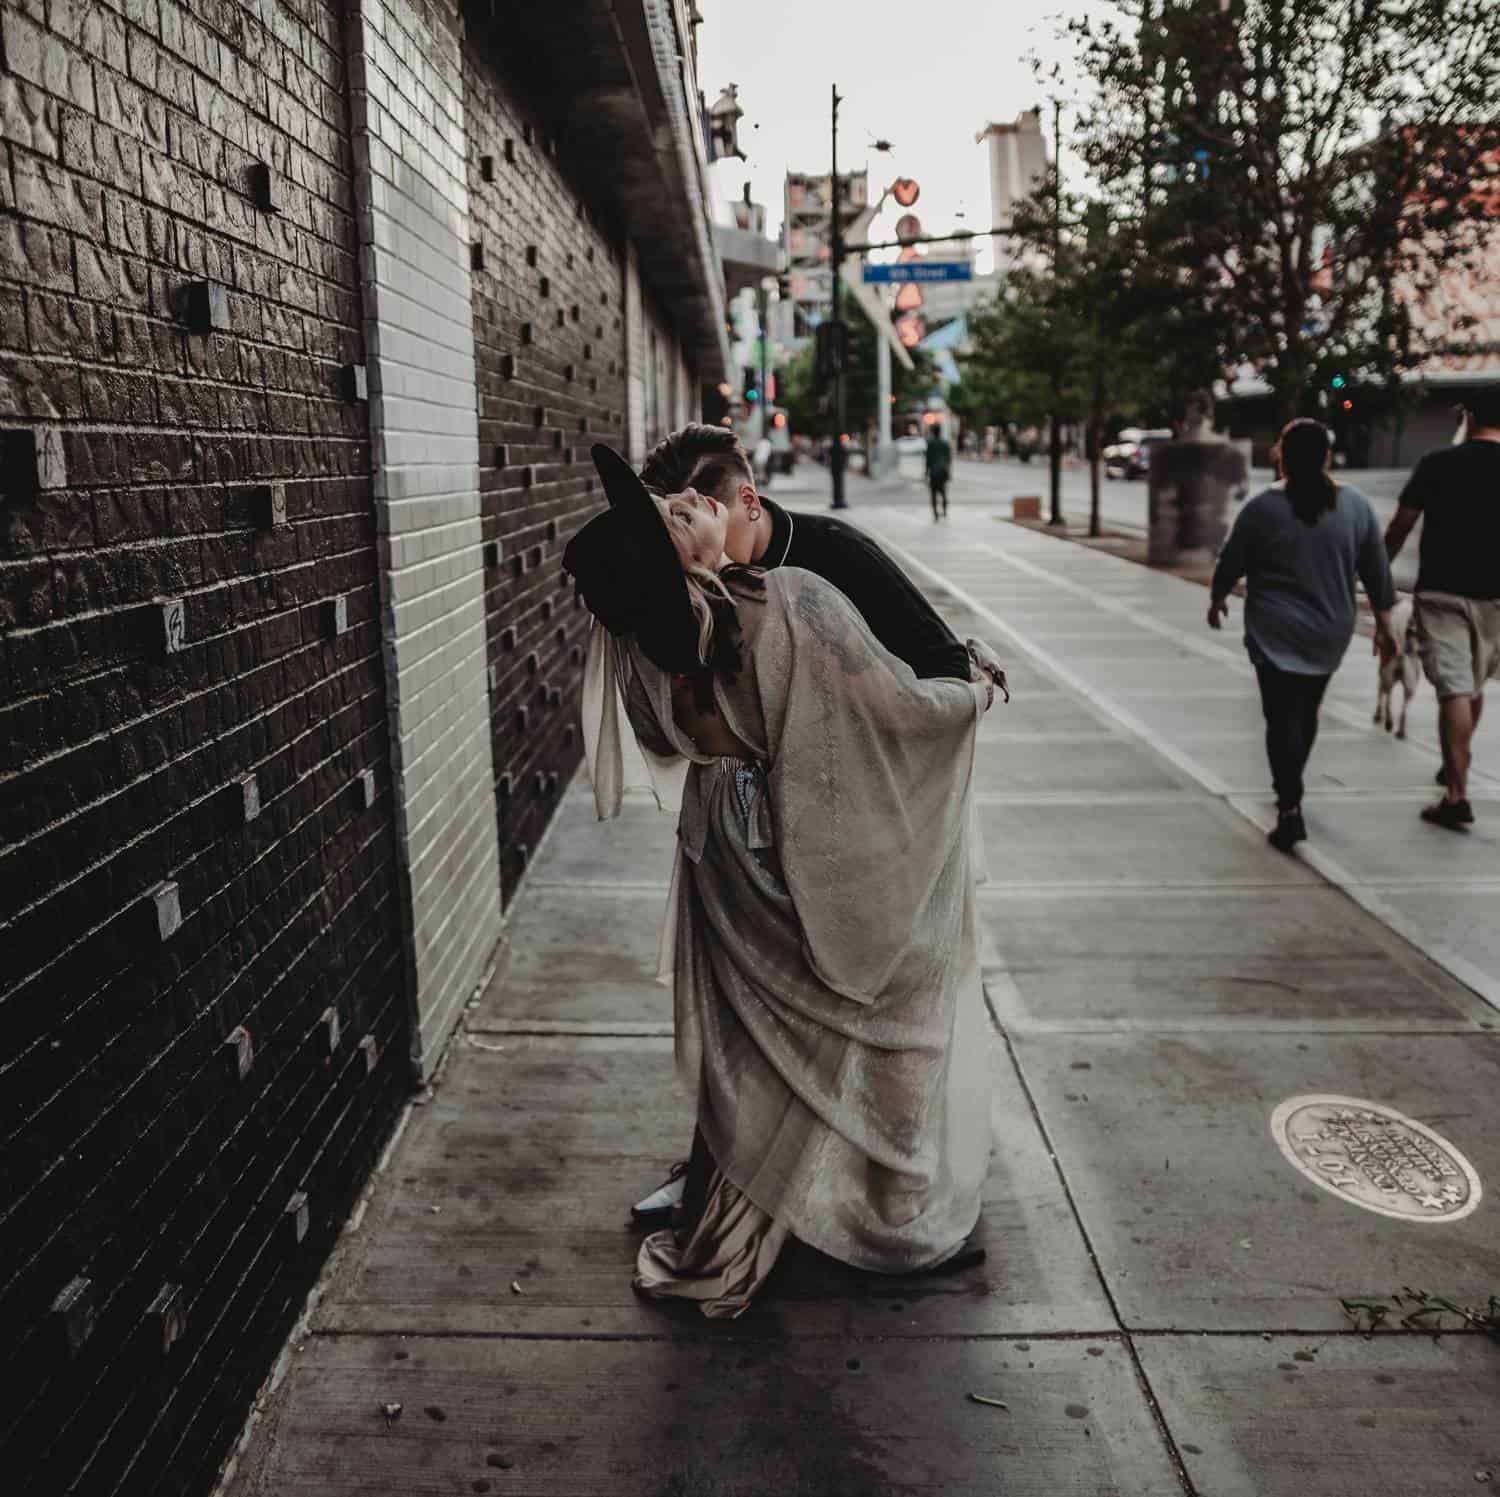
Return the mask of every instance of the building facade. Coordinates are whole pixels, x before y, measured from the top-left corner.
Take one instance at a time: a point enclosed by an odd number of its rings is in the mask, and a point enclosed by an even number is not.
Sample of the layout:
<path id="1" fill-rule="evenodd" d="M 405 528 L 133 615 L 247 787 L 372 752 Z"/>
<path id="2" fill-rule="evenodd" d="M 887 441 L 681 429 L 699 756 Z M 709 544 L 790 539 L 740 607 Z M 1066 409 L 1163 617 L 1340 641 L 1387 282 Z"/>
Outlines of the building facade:
<path id="1" fill-rule="evenodd" d="M 991 228 L 1007 228 L 1011 226 L 1016 205 L 1035 194 L 1046 181 L 1049 164 L 1047 148 L 1038 109 L 1023 111 L 1013 123 L 989 123 L 976 135 L 976 142 L 987 142 L 989 154 Z M 1018 258 L 1010 240 L 999 234 L 992 236 L 994 265 L 999 272 L 1016 263 Z"/>
<path id="2" fill-rule="evenodd" d="M 429 1075 L 500 940 L 505 908 L 581 755 L 575 724 L 586 620 L 558 565 L 565 541 L 601 503 L 588 448 L 604 440 L 636 459 L 725 375 L 723 289 L 705 203 L 693 12 L 669 0 L 531 7 L 512 0 L 210 0 L 0 0 L 0 915 L 4 1190 L 0 1194 L 0 1317 L 22 1382 L 0 1419 L 7 1492 L 206 1493 L 413 1084 Z"/>
<path id="3" fill-rule="evenodd" d="M 788 172 L 784 184 L 783 247 L 788 281 L 789 299 L 793 307 L 793 341 L 804 339 L 829 315 L 832 303 L 832 179 L 828 173 L 820 176 Z M 869 205 L 868 172 L 863 170 L 839 174 L 839 194 L 845 227 Z"/>

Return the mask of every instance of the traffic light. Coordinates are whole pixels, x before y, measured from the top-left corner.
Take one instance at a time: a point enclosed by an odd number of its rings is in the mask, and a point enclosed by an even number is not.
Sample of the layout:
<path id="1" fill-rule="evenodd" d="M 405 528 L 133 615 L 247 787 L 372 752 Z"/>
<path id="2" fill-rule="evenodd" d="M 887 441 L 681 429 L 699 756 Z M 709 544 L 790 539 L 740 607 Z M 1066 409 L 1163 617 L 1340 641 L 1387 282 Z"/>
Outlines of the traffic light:
<path id="1" fill-rule="evenodd" d="M 1336 390 L 1345 388 L 1346 384 L 1346 378 L 1342 375 L 1334 375 L 1330 381 L 1331 387 Z"/>
<path id="2" fill-rule="evenodd" d="M 747 404 L 757 404 L 761 397 L 758 370 L 752 366 L 744 366 L 742 379 L 743 398 Z"/>

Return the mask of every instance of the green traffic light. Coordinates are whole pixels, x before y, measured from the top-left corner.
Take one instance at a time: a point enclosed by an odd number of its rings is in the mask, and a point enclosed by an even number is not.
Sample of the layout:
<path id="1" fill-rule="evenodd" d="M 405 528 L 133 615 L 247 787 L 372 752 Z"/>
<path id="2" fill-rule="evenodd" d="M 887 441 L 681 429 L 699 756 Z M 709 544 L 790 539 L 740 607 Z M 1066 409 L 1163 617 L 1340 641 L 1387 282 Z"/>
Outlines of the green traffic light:
<path id="1" fill-rule="evenodd" d="M 1341 389 L 1345 387 L 1346 381 L 1342 375 L 1335 375 L 1330 382 L 1333 389 Z"/>

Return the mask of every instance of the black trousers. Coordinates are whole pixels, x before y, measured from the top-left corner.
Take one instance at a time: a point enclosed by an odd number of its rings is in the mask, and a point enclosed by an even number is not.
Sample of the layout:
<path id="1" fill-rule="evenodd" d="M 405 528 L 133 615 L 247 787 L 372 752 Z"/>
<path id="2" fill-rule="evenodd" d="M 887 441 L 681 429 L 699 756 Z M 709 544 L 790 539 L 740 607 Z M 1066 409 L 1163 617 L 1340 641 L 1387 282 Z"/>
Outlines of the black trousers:
<path id="1" fill-rule="evenodd" d="M 1279 808 L 1287 811 L 1300 805 L 1303 793 L 1303 772 L 1316 739 L 1319 707 L 1331 676 L 1286 672 L 1266 662 L 1256 666 L 1266 726 L 1266 748 Z"/>
<path id="2" fill-rule="evenodd" d="M 936 517 L 940 512 L 939 506 L 941 501 L 941 512 L 946 513 L 948 504 L 947 494 L 948 474 L 929 474 L 928 479 L 933 513 Z"/>

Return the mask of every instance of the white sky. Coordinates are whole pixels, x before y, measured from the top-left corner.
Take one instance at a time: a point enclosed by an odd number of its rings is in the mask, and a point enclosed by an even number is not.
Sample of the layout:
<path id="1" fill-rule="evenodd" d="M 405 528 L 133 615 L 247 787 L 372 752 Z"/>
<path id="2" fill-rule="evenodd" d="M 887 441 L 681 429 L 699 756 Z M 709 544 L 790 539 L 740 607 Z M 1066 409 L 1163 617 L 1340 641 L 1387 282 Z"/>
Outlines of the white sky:
<path id="1" fill-rule="evenodd" d="M 1034 51 L 1049 63 L 1071 55 L 1068 44 L 1055 40 L 1064 14 L 1104 7 L 1081 0 L 1065 8 L 1055 0 L 747 0 L 699 0 L 699 82 L 710 105 L 729 81 L 739 85 L 741 147 L 751 160 L 719 162 L 712 168 L 727 199 L 738 199 L 747 180 L 754 198 L 768 207 L 767 233 L 779 234 L 786 170 L 823 173 L 829 169 L 830 88 L 836 81 L 841 95 L 839 149 L 840 171 L 869 167 L 872 201 L 897 175 L 917 178 L 922 192 L 915 210 L 926 232 L 990 228 L 987 149 L 974 136 L 990 121 L 1011 121 L 1024 109 L 1040 103 L 1050 143 L 1050 88 L 1034 77 L 1028 58 Z M 888 208 L 872 232 L 887 239 L 899 211 Z M 894 154 L 877 154 L 870 143 L 880 137 L 893 142 Z M 1060 86 L 1065 99 L 1074 89 L 1067 78 Z"/>

